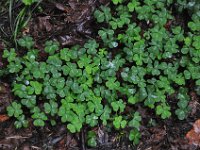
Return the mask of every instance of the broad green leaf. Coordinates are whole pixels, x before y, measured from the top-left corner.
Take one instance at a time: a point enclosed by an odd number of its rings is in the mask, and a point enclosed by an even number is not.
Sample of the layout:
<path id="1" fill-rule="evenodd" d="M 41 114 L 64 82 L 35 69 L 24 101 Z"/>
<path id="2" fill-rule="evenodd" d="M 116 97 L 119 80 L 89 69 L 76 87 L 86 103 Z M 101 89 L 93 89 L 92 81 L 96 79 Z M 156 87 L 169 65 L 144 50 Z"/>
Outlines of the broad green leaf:
<path id="1" fill-rule="evenodd" d="M 34 88 L 35 92 L 36 96 L 37 95 L 41 94 L 42 90 L 42 84 L 36 81 L 30 81 L 30 85 Z"/>

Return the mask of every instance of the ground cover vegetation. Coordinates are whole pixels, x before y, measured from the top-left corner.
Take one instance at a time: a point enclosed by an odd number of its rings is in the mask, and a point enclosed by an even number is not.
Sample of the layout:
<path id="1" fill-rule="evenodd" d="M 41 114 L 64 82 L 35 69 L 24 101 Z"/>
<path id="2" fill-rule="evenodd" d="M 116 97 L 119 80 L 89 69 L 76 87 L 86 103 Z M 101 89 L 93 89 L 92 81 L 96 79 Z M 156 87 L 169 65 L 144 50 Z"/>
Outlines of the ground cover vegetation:
<path id="1" fill-rule="evenodd" d="M 96 133 L 91 129 L 102 124 L 109 131 L 124 131 L 128 139 L 136 146 L 139 142 L 141 137 L 140 130 L 140 125 L 143 119 L 137 110 L 138 106 L 147 108 L 162 119 L 169 119 L 174 113 L 177 119 L 182 120 L 186 119 L 191 110 L 189 106 L 190 99 L 188 84 L 193 83 L 192 89 L 200 96 L 200 13 L 199 9 L 200 5 L 197 1 L 182 1 L 177 0 L 175 6 L 173 0 L 112 0 L 111 4 L 106 6 L 103 5 L 94 11 L 94 16 L 100 28 L 97 34 L 97 39 L 89 39 L 83 46 L 77 45 L 67 48 L 62 48 L 58 42 L 49 40 L 45 42 L 44 50 L 48 55 L 45 60 L 40 58 L 39 51 L 34 46 L 34 38 L 25 36 L 17 40 L 18 47 L 24 49 L 25 53 L 19 54 L 17 50 L 13 48 L 3 51 L 3 58 L 7 60 L 8 64 L 6 69 L 2 70 L 2 76 L 6 74 L 11 74 L 14 78 L 12 84 L 12 91 L 15 95 L 15 99 L 7 108 L 8 115 L 16 119 L 15 124 L 16 128 L 28 127 L 31 122 L 38 127 L 42 127 L 50 123 L 53 127 L 57 122 L 61 122 L 66 125 L 67 130 L 73 133 L 80 132 L 83 126 L 87 126 L 92 130 L 87 133 L 87 140 L 88 146 L 97 147 L 97 142 Z M 180 24 L 179 22 L 171 23 L 175 18 L 174 9 L 180 13 L 188 9 L 189 22 Z M 171 110 L 168 99 L 172 94 L 177 101 L 175 111 Z M 25 5 L 30 5 L 39 1 L 23 0 Z M 28 118 L 32 118 L 32 122 L 28 121 Z"/>

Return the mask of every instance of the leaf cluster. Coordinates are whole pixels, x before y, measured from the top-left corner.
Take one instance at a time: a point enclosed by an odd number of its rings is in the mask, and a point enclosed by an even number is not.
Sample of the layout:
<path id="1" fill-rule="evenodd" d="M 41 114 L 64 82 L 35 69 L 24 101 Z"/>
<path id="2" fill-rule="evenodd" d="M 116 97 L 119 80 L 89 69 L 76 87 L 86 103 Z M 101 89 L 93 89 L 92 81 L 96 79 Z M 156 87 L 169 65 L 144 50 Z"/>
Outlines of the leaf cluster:
<path id="1" fill-rule="evenodd" d="M 177 97 L 178 100 L 176 114 L 180 120 L 184 120 L 189 112 L 188 104 L 190 99 L 187 93 L 187 82 L 194 81 L 196 90 L 199 94 L 200 80 L 200 51 L 199 16 L 195 13 L 188 24 L 187 31 L 183 26 L 169 23 L 176 20 L 171 11 L 173 0 L 112 0 L 112 7 L 102 6 L 93 13 L 98 23 L 103 27 L 97 32 L 102 41 L 88 40 L 82 47 L 77 45 L 70 48 L 61 48 L 57 42 L 53 41 L 46 41 L 44 50 L 48 55 L 47 60 L 39 60 L 39 50 L 35 49 L 33 39 L 29 37 L 24 37 L 18 41 L 19 45 L 29 51 L 21 58 L 14 49 L 4 50 L 3 58 L 7 59 L 8 63 L 7 68 L 10 74 L 15 74 L 15 80 L 12 87 L 16 100 L 7 108 L 9 116 L 16 117 L 16 127 L 27 127 L 28 123 L 27 116 L 23 114 L 23 110 L 29 110 L 28 114 L 32 117 L 34 126 L 44 126 L 48 122 L 54 125 L 59 121 L 66 125 L 67 129 L 72 133 L 80 132 L 83 126 L 87 126 L 92 128 L 101 124 L 105 126 L 110 127 L 118 131 L 126 128 L 129 133 L 128 137 L 134 144 L 138 144 L 141 137 L 140 132 L 140 125 L 143 119 L 137 110 L 138 105 L 152 109 L 157 115 L 163 119 L 169 118 L 173 112 L 172 112 L 167 98 L 179 89 Z M 94 147 L 97 145 L 96 133 L 92 132 L 88 133 L 87 141 L 89 146 Z"/>

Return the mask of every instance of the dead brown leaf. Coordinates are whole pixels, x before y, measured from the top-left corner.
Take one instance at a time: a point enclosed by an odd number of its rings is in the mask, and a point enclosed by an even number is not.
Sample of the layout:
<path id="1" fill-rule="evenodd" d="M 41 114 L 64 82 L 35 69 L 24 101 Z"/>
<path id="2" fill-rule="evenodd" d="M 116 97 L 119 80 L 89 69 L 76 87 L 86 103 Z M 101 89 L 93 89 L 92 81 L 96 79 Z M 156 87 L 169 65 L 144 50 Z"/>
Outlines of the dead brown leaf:
<path id="1" fill-rule="evenodd" d="M 186 134 L 186 137 L 189 141 L 189 143 L 195 145 L 200 146 L 200 119 L 194 122 L 196 123 L 193 124 L 193 128 Z"/>
<path id="2" fill-rule="evenodd" d="M 0 122 L 3 122 L 9 119 L 9 116 L 2 114 L 4 115 L 0 115 Z"/>

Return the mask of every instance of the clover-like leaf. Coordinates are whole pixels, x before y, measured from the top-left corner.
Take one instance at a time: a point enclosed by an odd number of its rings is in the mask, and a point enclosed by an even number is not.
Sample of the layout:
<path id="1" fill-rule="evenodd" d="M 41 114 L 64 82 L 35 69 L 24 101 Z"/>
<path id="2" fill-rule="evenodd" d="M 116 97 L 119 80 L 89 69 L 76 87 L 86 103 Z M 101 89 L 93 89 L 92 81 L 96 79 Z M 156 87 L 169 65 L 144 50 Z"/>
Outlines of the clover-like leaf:
<path id="1" fill-rule="evenodd" d="M 57 42 L 52 41 L 48 41 L 45 43 L 45 47 L 46 46 L 44 50 L 46 51 L 44 52 L 50 53 L 48 54 L 52 55 L 56 52 L 55 51 L 59 49 L 59 43 Z"/>
<path id="2" fill-rule="evenodd" d="M 138 130 L 139 130 L 141 119 L 141 117 L 139 113 L 137 112 L 135 112 L 133 118 L 128 124 L 129 126 L 137 129 Z"/>
<path id="3" fill-rule="evenodd" d="M 88 146 L 92 147 L 96 147 L 97 145 L 97 137 L 95 132 L 93 131 L 89 131 L 87 134 L 87 142 Z"/>
<path id="4" fill-rule="evenodd" d="M 66 62 L 70 61 L 71 55 L 70 50 L 67 48 L 63 48 L 65 49 L 61 49 L 60 52 L 60 57 L 61 59 L 66 61 Z"/>
<path id="5" fill-rule="evenodd" d="M 129 5 L 127 5 L 130 12 L 133 12 L 140 4 L 141 3 L 137 1 L 139 0 L 132 0 L 132 1 L 127 4 Z"/>
<path id="6" fill-rule="evenodd" d="M 122 112 L 123 112 L 125 108 L 125 103 L 120 99 L 119 101 L 115 101 L 111 103 L 111 107 L 112 106 L 114 111 L 117 112 L 119 109 L 121 113 Z"/>
<path id="7" fill-rule="evenodd" d="M 127 124 L 127 121 L 122 119 L 122 116 L 118 116 L 114 118 L 113 124 L 116 129 L 125 128 Z"/>
<path id="8" fill-rule="evenodd" d="M 21 104 L 15 103 L 17 102 L 12 102 L 10 106 L 7 107 L 7 110 L 8 114 L 10 117 L 13 116 L 17 118 L 18 117 L 21 115 L 22 115 L 23 112 L 21 108 Z"/>
<path id="9" fill-rule="evenodd" d="M 9 50 L 4 50 L 2 57 L 5 58 L 7 58 L 8 61 L 11 62 L 15 60 L 17 55 L 14 48 L 11 48 L 9 52 Z"/>
<path id="10" fill-rule="evenodd" d="M 54 56 L 49 56 L 47 60 L 47 64 L 48 63 L 56 67 L 61 67 L 62 63 L 62 62 L 58 56 L 56 55 L 52 55 Z"/>
<path id="11" fill-rule="evenodd" d="M 164 119 L 169 118 L 171 116 L 170 107 L 165 104 L 160 104 L 162 105 L 158 105 L 156 108 L 156 113 L 157 115 L 161 115 L 161 118 Z"/>
<path id="12" fill-rule="evenodd" d="M 110 118 L 111 110 L 107 105 L 104 107 L 104 110 L 100 118 L 103 122 L 104 125 L 107 125 L 107 120 L 111 119 Z"/>
<path id="13" fill-rule="evenodd" d="M 112 17 L 111 13 L 111 9 L 108 7 L 104 6 L 100 6 L 100 10 L 96 10 L 94 13 L 94 15 L 97 20 L 97 22 L 101 23 L 105 21 L 106 22 L 108 22 L 111 18 Z"/>
<path id="14" fill-rule="evenodd" d="M 115 5 L 119 4 L 123 2 L 123 0 L 112 0 L 112 1 Z"/>
<path id="15" fill-rule="evenodd" d="M 19 115 L 21 116 L 17 117 L 17 122 L 16 120 L 14 124 L 17 129 L 22 128 L 22 127 L 27 128 L 28 126 L 28 121 L 26 120 L 24 115 Z"/>
<path id="16" fill-rule="evenodd" d="M 131 130 L 129 134 L 129 139 L 131 142 L 132 140 L 134 144 L 139 144 L 139 139 L 140 141 L 141 136 L 140 132 L 136 129 L 132 130 Z"/>
<path id="17" fill-rule="evenodd" d="M 73 126 L 75 125 L 69 124 L 68 123 L 67 127 L 70 131 L 71 133 L 75 133 L 76 132 L 76 128 Z"/>
<path id="18" fill-rule="evenodd" d="M 18 40 L 18 43 L 20 46 L 27 48 L 27 49 L 31 49 L 33 46 L 34 45 L 34 42 L 32 37 L 29 37 L 29 36 L 25 36 L 21 38 Z M 26 0 L 27 2 L 28 0 Z M 25 0 L 22 0 L 25 1 Z M 29 0 L 30 1 L 30 0 Z"/>
<path id="19" fill-rule="evenodd" d="M 53 117 L 57 112 L 58 110 L 58 106 L 57 102 L 56 102 L 52 100 L 51 99 L 49 103 L 44 103 L 44 108 L 46 113 L 50 113 Z"/>
<path id="20" fill-rule="evenodd" d="M 46 124 L 45 123 L 42 119 L 37 119 L 36 120 L 35 119 L 33 123 L 35 126 L 39 126 L 42 127 Z"/>
<path id="21" fill-rule="evenodd" d="M 42 90 L 42 84 L 36 81 L 30 81 L 30 85 L 34 88 L 35 94 L 37 95 L 41 94 Z"/>
<path id="22" fill-rule="evenodd" d="M 94 40 L 89 40 L 86 44 L 85 42 L 84 48 L 88 49 L 87 50 L 88 55 L 89 54 L 93 54 L 93 55 L 97 53 L 97 50 L 96 50 L 99 46 L 99 44 Z"/>
<path id="23" fill-rule="evenodd" d="M 87 115 L 86 118 L 86 123 L 90 125 L 91 127 L 95 127 L 93 126 L 97 125 L 98 121 L 98 117 L 94 114 L 90 114 L 92 115 Z"/>
<path id="24" fill-rule="evenodd" d="M 111 90 L 115 90 L 119 89 L 120 85 L 120 84 L 117 80 L 116 82 L 116 78 L 114 77 L 112 78 L 111 78 L 106 82 L 106 86 Z"/>

